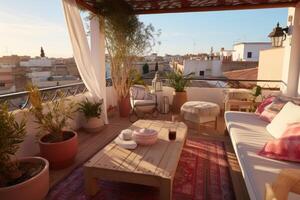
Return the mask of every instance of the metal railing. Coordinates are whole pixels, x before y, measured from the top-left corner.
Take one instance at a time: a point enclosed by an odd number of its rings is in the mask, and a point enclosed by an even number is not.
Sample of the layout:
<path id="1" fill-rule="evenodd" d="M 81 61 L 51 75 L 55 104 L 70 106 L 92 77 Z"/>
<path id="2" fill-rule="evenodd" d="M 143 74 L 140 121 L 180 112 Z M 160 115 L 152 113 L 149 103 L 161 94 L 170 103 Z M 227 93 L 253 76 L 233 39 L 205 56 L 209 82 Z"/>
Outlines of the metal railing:
<path id="1" fill-rule="evenodd" d="M 287 85 L 281 80 L 254 80 L 248 79 L 250 80 L 238 79 L 232 79 L 212 78 L 198 79 L 200 78 L 196 79 L 191 79 L 191 86 L 196 86 L 196 87 L 204 83 L 204 85 L 213 87 L 222 88 L 241 88 L 250 89 L 257 85 L 261 86 L 263 90 L 278 90 Z"/>
<path id="2" fill-rule="evenodd" d="M 287 84 L 282 81 L 283 80 L 255 80 L 247 79 L 249 80 L 243 79 L 237 79 L 217 78 L 189 78 L 190 82 L 189 87 L 199 87 L 220 88 L 241 88 L 250 89 L 257 85 L 261 86 L 263 90 L 279 90 Z M 165 78 L 160 79 L 162 80 L 164 86 L 169 86 L 168 80 Z M 144 78 L 146 82 L 146 84 L 151 85 L 152 78 Z"/>
<path id="3" fill-rule="evenodd" d="M 189 80 L 191 81 L 190 87 L 215 88 L 245 88 L 249 89 L 254 87 L 255 85 L 259 85 L 265 90 L 280 90 L 281 87 L 285 86 L 284 82 L 280 80 L 244 80 L 234 79 L 212 78 L 208 78 L 210 79 L 205 78 L 201 79 L 202 78 L 193 78 Z M 80 83 L 66 84 L 68 85 L 50 87 L 46 88 L 41 88 L 40 90 L 42 97 L 43 102 L 49 101 L 53 101 L 57 99 L 62 96 L 66 97 L 70 96 L 74 96 L 78 94 L 88 91 L 83 82 L 78 82 Z M 25 108 L 30 107 L 29 102 L 28 91 L 21 91 L 23 92 L 18 92 L 0 95 L 0 102 L 7 102 L 9 106 L 10 110 L 21 109 Z M 111 79 L 106 79 L 106 87 L 112 86 L 112 82 Z M 152 78 L 145 78 L 146 84 L 151 85 Z M 162 79 L 164 86 L 168 86 L 168 79 Z"/>
<path id="4" fill-rule="evenodd" d="M 49 101 L 53 101 L 57 99 L 62 96 L 65 97 L 78 95 L 77 94 L 83 93 L 87 90 L 83 82 L 78 82 L 80 83 L 66 84 L 68 85 L 50 87 L 46 88 L 41 88 L 40 91 L 43 103 L 44 102 Z M 30 106 L 29 103 L 29 98 L 28 91 L 24 91 L 20 92 L 12 93 L 0 95 L 0 102 L 7 102 L 8 105 L 10 110 L 21 109 L 23 109 Z"/>

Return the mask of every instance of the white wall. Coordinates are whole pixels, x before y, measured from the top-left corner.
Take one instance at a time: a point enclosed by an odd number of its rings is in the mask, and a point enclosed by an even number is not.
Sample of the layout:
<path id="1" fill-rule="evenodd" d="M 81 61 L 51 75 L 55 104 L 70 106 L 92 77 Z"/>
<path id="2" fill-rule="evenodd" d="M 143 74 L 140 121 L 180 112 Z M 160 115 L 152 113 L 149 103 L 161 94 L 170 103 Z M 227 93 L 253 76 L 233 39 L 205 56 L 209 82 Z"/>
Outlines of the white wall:
<path id="1" fill-rule="evenodd" d="M 281 80 L 282 76 L 283 64 L 284 52 L 284 48 L 271 48 L 271 49 L 260 51 L 260 56 L 258 70 L 258 80 Z M 278 86 L 278 83 L 268 83 L 269 87 L 274 87 Z M 265 83 L 261 83 L 262 87 Z"/>
<path id="2" fill-rule="evenodd" d="M 243 43 L 235 45 L 234 44 L 233 61 L 258 61 L 259 59 L 259 52 L 262 50 L 270 49 L 272 47 L 271 44 L 272 43 Z M 247 57 L 248 52 L 252 52 L 252 57 L 250 58 Z"/>
<path id="3" fill-rule="evenodd" d="M 244 45 L 242 44 L 237 44 L 239 45 L 234 45 L 233 48 L 234 51 L 232 55 L 232 60 L 235 61 L 242 61 L 244 53 Z"/>
<path id="4" fill-rule="evenodd" d="M 221 61 L 219 60 L 184 60 L 183 63 L 183 71 L 185 75 L 191 73 L 195 73 L 195 76 L 199 76 L 200 75 L 200 71 L 204 71 L 204 76 L 220 76 L 222 75 L 221 66 Z"/>

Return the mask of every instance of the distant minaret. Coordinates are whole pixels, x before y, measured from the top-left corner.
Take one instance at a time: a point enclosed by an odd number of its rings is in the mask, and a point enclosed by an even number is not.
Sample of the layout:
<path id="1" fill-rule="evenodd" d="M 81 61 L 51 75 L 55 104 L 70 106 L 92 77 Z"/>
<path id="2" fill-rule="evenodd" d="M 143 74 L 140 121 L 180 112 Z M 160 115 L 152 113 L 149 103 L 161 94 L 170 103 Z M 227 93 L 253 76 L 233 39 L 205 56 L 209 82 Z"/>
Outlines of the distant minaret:
<path id="1" fill-rule="evenodd" d="M 45 57 L 45 54 L 43 48 L 42 46 L 40 52 L 41 50 L 40 55 L 41 58 Z"/>

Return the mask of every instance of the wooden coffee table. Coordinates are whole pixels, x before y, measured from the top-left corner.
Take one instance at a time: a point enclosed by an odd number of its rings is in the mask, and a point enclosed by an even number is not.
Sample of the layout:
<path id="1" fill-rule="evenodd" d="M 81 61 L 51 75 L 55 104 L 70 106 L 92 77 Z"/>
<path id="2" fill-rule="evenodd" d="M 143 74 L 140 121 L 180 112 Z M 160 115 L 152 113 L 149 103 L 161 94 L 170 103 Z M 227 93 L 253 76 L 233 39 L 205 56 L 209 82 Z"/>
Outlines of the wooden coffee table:
<path id="1" fill-rule="evenodd" d="M 158 187 L 160 188 L 160 199 L 167 200 L 172 198 L 172 184 L 180 156 L 187 134 L 187 126 L 181 122 L 177 122 L 146 120 L 139 120 L 132 125 L 129 129 L 144 128 L 150 128 L 159 131 L 157 142 L 153 145 L 149 146 L 143 146 L 139 145 L 135 150 L 128 150 L 121 147 L 112 142 L 94 156 L 84 165 L 85 187 L 86 193 L 89 195 L 95 195 L 98 191 L 97 179 L 122 182 L 132 183 Z M 175 127 L 177 131 L 176 140 L 174 141 L 169 141 L 168 136 L 168 131 L 170 127 Z"/>

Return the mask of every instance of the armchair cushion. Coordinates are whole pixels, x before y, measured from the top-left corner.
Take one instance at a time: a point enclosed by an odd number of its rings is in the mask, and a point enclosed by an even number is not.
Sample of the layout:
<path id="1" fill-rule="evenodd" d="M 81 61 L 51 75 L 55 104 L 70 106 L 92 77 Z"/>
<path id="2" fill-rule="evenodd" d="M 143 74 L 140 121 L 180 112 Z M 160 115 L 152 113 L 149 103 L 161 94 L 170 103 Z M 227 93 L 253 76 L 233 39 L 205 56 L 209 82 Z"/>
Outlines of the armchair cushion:
<path id="1" fill-rule="evenodd" d="M 140 85 L 135 85 L 131 87 L 130 90 L 130 95 L 132 99 L 137 99 L 141 100 L 145 98 L 147 92 L 146 91 L 145 87 Z"/>
<path id="2" fill-rule="evenodd" d="M 134 106 L 143 106 L 154 105 L 157 103 L 155 101 L 151 100 L 134 100 L 133 102 Z"/>

